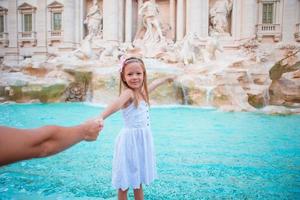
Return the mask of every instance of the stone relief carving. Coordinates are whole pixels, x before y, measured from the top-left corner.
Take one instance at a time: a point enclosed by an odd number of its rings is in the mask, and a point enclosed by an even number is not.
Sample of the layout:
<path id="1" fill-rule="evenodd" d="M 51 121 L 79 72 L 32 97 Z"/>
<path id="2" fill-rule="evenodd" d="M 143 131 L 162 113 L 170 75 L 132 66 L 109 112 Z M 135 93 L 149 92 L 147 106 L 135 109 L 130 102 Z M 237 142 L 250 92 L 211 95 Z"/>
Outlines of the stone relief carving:
<path id="1" fill-rule="evenodd" d="M 229 22 L 230 18 L 229 17 L 231 13 L 233 5 L 233 4 L 232 0 L 216 0 L 216 1 L 209 11 L 210 33 L 212 35 L 215 33 L 219 33 L 225 35 L 229 35 L 230 33 Z"/>
<path id="2" fill-rule="evenodd" d="M 86 24 L 88 29 L 88 34 L 91 38 L 92 39 L 95 37 L 102 37 L 102 27 L 103 17 L 100 9 L 98 5 L 97 0 L 93 0 L 93 6 L 90 8 L 84 21 L 84 24 Z"/>

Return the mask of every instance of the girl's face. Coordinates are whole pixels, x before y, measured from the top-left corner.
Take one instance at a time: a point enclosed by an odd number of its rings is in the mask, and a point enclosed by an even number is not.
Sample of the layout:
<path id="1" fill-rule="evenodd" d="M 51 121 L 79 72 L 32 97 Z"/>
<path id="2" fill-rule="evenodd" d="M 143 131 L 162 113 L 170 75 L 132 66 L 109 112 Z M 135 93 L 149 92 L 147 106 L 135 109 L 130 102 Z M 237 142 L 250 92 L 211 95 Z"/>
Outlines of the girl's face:
<path id="1" fill-rule="evenodd" d="M 143 69 L 140 63 L 136 62 L 133 62 L 126 65 L 124 71 L 124 80 L 130 88 L 134 90 L 139 89 L 143 86 L 144 74 Z"/>

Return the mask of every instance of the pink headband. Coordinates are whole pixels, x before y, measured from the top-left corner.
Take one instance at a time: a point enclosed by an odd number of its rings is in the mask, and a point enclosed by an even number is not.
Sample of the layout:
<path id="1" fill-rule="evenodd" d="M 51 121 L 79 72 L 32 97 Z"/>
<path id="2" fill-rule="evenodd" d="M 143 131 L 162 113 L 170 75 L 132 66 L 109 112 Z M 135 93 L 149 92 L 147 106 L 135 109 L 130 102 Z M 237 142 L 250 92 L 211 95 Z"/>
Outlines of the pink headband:
<path id="1" fill-rule="evenodd" d="M 120 57 L 119 70 L 117 70 L 121 73 L 123 70 L 124 64 L 126 60 L 126 58 L 124 55 Z"/>
<path id="2" fill-rule="evenodd" d="M 132 57 L 126 58 L 124 55 L 120 57 L 119 70 L 120 73 L 122 73 L 124 67 L 128 62 L 126 61 L 134 61 L 139 62 L 143 64 L 144 64 L 142 60 L 138 58 Z"/>

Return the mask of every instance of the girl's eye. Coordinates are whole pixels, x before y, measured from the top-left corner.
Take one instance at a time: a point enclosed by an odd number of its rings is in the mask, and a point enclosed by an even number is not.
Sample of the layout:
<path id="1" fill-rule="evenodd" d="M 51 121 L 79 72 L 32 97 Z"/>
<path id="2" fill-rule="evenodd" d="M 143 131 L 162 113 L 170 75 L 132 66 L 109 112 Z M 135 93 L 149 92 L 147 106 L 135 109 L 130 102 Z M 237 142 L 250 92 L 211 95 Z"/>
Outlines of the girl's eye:
<path id="1" fill-rule="evenodd" d="M 137 73 L 137 75 L 141 75 L 143 73 Z"/>

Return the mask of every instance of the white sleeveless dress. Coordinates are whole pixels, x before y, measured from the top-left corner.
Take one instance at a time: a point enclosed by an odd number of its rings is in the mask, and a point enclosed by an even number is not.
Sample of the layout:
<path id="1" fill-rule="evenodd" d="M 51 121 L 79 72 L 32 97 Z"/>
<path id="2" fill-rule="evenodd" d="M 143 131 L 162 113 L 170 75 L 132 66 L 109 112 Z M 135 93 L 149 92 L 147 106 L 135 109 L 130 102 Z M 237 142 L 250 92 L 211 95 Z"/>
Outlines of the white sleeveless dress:
<path id="1" fill-rule="evenodd" d="M 153 142 L 152 135 L 150 127 L 149 110 L 149 106 L 145 101 L 141 101 L 136 109 L 134 103 L 131 103 L 129 106 L 122 110 L 123 117 L 125 125 L 120 132 L 116 139 L 115 149 L 113 158 L 112 177 L 112 184 L 115 189 L 121 189 L 124 191 L 130 187 L 134 189 L 140 188 L 140 184 L 150 184 L 157 176 L 155 155 Z"/>

